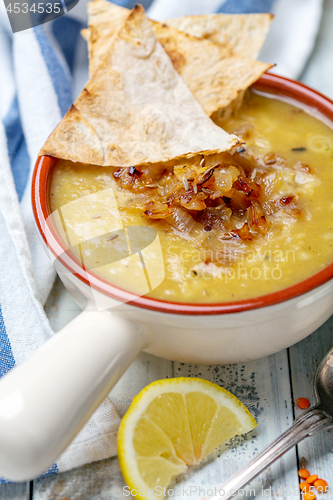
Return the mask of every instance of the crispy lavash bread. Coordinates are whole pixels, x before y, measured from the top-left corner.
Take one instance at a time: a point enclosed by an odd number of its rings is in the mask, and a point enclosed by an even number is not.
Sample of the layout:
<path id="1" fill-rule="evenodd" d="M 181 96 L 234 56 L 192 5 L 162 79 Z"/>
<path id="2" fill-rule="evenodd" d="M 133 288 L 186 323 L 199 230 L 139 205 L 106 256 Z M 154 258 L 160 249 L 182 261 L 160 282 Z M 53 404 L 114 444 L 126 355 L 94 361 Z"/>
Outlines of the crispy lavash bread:
<path id="1" fill-rule="evenodd" d="M 126 8 L 119 6 L 107 0 L 93 0 L 87 4 L 88 18 L 88 24 L 89 28 L 81 30 L 82 35 L 88 43 L 89 61 L 89 73 L 91 77 L 100 64 L 112 43 L 114 37 L 129 16 L 130 10 Z M 194 59 L 196 52 L 199 52 L 198 59 L 203 62 L 201 55 L 205 47 L 205 45 L 213 64 L 228 56 L 230 52 L 223 47 L 207 42 L 202 45 L 201 41 L 195 37 L 189 36 L 165 25 L 151 20 L 149 20 L 155 32 L 156 37 L 164 47 L 172 61 L 176 70 L 180 69 L 185 64 Z"/>
<path id="2" fill-rule="evenodd" d="M 263 73 L 273 66 L 272 65 L 237 56 L 229 56 L 229 50 L 222 46 L 184 33 L 161 23 L 150 21 L 158 40 L 162 45 L 171 59 L 174 66 L 205 111 L 210 116 L 218 112 L 219 116 L 229 114 L 241 103 L 244 91 L 257 80 Z M 90 75 L 94 72 L 101 62 L 119 28 L 118 22 L 124 22 L 130 11 L 105 0 L 94 0 L 88 4 L 89 29 L 84 31 L 84 35 L 88 41 L 90 64 L 89 62 Z"/>
<path id="3" fill-rule="evenodd" d="M 257 59 L 259 53 L 268 33 L 273 18 L 272 14 L 209 14 L 207 15 L 195 15 L 169 19 L 165 21 L 168 25 L 173 27 L 190 35 L 206 39 L 223 46 L 230 54 L 234 54 L 253 59 Z"/>
<path id="4" fill-rule="evenodd" d="M 207 154 L 231 150 L 241 142 L 237 137 L 227 133 L 214 124 L 204 112 L 174 68 L 164 49 L 158 42 L 141 6 L 136 6 L 131 12 L 123 26 L 114 38 L 113 43 L 101 65 L 87 83 L 86 87 L 60 123 L 47 140 L 39 154 L 53 156 L 77 162 L 89 163 L 104 166 L 126 166 L 147 164 L 181 158 L 188 158 L 200 153 Z"/>
<path id="5" fill-rule="evenodd" d="M 204 39 L 200 39 L 186 34 L 171 27 L 153 22 L 153 28 L 158 40 L 163 46 L 172 61 L 174 66 L 205 111 L 210 116 L 216 113 L 222 114 L 225 109 L 235 101 L 237 101 L 239 96 L 243 97 L 243 91 L 259 79 L 262 74 L 273 66 L 269 64 L 237 56 L 226 56 L 225 49 L 219 45 Z"/>
<path id="6" fill-rule="evenodd" d="M 131 11 L 126 8 L 118 6 L 106 0 L 94 0 L 87 3 L 88 21 L 89 28 L 81 30 L 81 33 L 87 42 L 88 46 L 89 64 L 89 76 L 92 76 L 108 52 L 112 43 L 114 38 L 122 27 L 127 19 Z"/>

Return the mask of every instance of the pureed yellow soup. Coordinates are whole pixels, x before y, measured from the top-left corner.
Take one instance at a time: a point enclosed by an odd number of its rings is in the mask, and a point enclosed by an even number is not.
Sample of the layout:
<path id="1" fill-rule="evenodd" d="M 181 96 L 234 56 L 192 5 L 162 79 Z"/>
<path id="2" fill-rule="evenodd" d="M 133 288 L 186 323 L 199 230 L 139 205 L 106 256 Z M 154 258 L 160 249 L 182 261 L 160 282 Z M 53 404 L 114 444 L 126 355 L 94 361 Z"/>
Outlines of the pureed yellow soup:
<path id="1" fill-rule="evenodd" d="M 214 303 L 236 301 L 260 296 L 289 287 L 313 275 L 333 261 L 333 132 L 328 126 L 301 109 L 276 99 L 248 91 L 241 108 L 234 117 L 218 124 L 247 142 L 235 155 L 216 155 L 208 161 L 199 156 L 178 166 L 162 164 L 151 167 L 109 168 L 60 161 L 54 172 L 50 189 L 53 220 L 63 238 L 86 266 L 111 283 L 141 295 L 147 291 L 146 276 L 150 279 L 150 292 L 146 295 L 164 300 L 197 303 Z M 127 256 L 128 234 L 121 229 L 130 225 L 156 228 L 160 245 L 155 242 L 144 253 Z"/>

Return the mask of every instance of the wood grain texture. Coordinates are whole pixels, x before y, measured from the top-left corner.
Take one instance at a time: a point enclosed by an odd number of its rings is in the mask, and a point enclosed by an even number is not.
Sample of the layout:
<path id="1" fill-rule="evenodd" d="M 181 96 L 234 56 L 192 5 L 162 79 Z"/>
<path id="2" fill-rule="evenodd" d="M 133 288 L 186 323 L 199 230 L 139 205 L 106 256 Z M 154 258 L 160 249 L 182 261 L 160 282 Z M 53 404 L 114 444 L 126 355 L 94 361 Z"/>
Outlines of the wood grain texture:
<path id="1" fill-rule="evenodd" d="M 315 403 L 313 388 L 313 379 L 319 362 L 326 353 L 333 345 L 333 317 L 319 329 L 319 330 L 303 341 L 290 348 L 290 355 L 292 386 L 295 403 L 295 411 L 296 417 L 303 412 L 296 405 L 297 397 L 303 397 L 308 398 L 312 405 Z M 306 439 L 298 445 L 298 453 L 299 461 L 302 456 L 306 459 L 307 466 L 312 474 L 317 474 L 321 477 L 326 479 L 333 488 L 333 430 L 328 430 L 317 435 Z"/>

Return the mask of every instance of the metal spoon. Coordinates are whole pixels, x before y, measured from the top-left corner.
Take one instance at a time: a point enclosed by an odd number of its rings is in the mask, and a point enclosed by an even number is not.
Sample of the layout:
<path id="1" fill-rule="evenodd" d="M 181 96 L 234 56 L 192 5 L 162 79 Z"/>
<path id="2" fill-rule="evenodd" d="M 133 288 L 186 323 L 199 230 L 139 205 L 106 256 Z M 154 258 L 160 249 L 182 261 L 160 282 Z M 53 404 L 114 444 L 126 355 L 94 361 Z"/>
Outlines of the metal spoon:
<path id="1" fill-rule="evenodd" d="M 216 490 L 217 493 L 207 499 L 220 499 L 227 500 L 234 497 L 238 492 L 265 469 L 302 440 L 308 436 L 312 436 L 325 429 L 333 427 L 333 349 L 332 347 L 322 360 L 318 367 L 314 380 L 314 389 L 316 400 L 316 404 L 307 410 L 299 417 L 294 422 L 291 428 L 279 437 L 248 465 L 234 475 Z"/>

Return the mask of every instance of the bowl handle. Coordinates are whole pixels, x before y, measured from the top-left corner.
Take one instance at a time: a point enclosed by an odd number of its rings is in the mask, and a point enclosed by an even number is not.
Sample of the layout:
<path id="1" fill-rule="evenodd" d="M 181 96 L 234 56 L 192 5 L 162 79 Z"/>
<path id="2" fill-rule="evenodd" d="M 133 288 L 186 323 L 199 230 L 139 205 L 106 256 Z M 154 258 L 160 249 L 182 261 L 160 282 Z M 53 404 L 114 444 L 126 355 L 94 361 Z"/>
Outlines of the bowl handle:
<path id="1" fill-rule="evenodd" d="M 4 376 L 0 382 L 0 476 L 13 481 L 25 481 L 42 473 L 51 466 L 70 443 L 135 358 L 147 343 L 144 334 L 142 325 L 133 323 L 113 313 L 86 310 L 56 334 L 31 357 Z"/>

